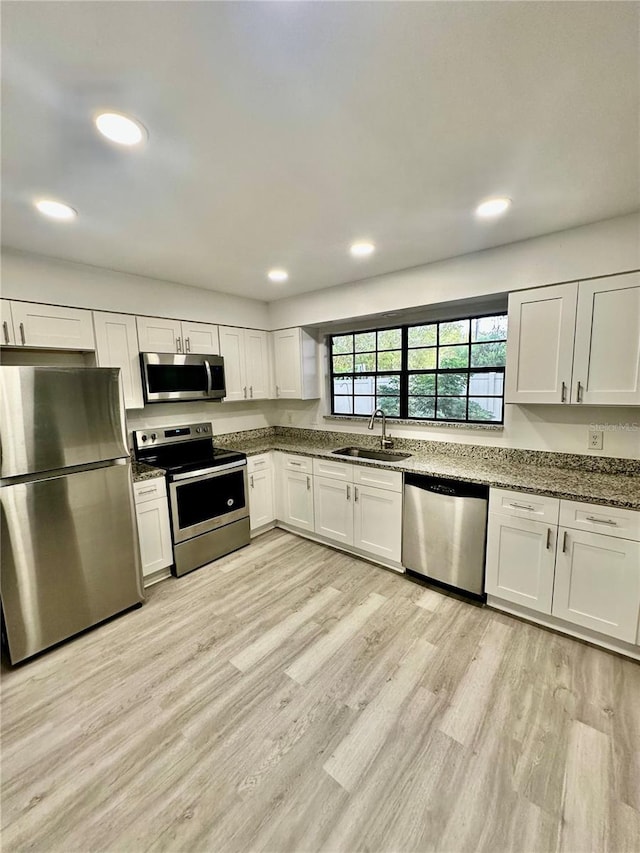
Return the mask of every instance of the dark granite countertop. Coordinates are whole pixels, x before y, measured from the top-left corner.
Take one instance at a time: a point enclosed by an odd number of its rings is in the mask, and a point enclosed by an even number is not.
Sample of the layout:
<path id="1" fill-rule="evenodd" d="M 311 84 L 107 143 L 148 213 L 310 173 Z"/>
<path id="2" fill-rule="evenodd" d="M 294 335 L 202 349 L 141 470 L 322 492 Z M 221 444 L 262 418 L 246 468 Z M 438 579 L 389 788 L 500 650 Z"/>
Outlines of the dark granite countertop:
<path id="1" fill-rule="evenodd" d="M 276 435 L 243 440 L 241 436 L 226 437 L 225 444 L 252 456 L 272 450 L 319 458 L 326 457 L 359 465 L 430 475 L 566 499 L 640 510 L 640 476 L 636 473 L 615 473 L 528 463 L 521 461 L 522 453 L 514 453 L 515 459 L 510 459 L 508 452 L 499 460 L 472 456 L 463 453 L 459 456 L 448 453 L 403 449 L 412 454 L 409 458 L 391 463 L 348 458 L 334 455 L 330 451 L 340 447 L 362 444 L 358 435 L 346 434 L 337 442 L 334 435 L 325 437 L 319 431 L 311 441 Z"/>

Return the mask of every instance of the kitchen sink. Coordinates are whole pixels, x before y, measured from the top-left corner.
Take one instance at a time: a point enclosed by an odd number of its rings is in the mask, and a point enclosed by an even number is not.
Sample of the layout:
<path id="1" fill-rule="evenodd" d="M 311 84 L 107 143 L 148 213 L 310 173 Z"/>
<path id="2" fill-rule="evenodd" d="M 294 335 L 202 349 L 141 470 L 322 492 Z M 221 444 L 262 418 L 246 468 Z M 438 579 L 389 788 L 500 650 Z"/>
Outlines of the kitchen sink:
<path id="1" fill-rule="evenodd" d="M 332 451 L 332 454 L 346 456 L 352 458 L 356 458 L 367 459 L 377 461 L 394 462 L 408 458 L 412 455 L 408 453 L 395 452 L 358 447 L 346 447 Z"/>

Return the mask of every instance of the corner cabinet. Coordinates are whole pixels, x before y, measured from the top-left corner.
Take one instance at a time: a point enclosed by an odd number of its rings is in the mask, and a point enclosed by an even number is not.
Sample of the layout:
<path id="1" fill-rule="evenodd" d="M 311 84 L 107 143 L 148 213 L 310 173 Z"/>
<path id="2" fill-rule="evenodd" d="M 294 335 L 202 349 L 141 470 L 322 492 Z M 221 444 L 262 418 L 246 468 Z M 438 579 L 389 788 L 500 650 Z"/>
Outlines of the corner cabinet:
<path id="1" fill-rule="evenodd" d="M 602 405 L 640 405 L 640 273 L 629 273 L 610 277 L 512 293 L 509 297 L 509 326 L 506 367 L 505 402 L 524 404 L 540 403 Z"/>
<path id="2" fill-rule="evenodd" d="M 275 482 L 273 466 L 273 453 L 267 453 L 248 458 L 249 499 L 250 519 L 250 528 L 252 533 L 268 526 L 273 526 L 276 517 L 275 508 Z"/>
<path id="3" fill-rule="evenodd" d="M 94 333 L 92 319 L 92 312 L 88 310 L 25 302 L 3 300 L 2 311 L 3 335 L 3 344 L 32 348 L 90 351 L 95 349 Z"/>
<path id="4" fill-rule="evenodd" d="M 318 348 L 316 340 L 302 328 L 294 328 L 272 332 L 275 364 L 275 384 L 276 398 L 285 399 L 317 399 L 320 395 L 318 365 Z"/>
<path id="5" fill-rule="evenodd" d="M 96 362 L 99 367 L 120 367 L 126 409 L 140 409 L 144 406 L 137 330 L 135 318 L 129 315 L 103 312 L 93 312 L 93 319 L 96 347 Z"/>

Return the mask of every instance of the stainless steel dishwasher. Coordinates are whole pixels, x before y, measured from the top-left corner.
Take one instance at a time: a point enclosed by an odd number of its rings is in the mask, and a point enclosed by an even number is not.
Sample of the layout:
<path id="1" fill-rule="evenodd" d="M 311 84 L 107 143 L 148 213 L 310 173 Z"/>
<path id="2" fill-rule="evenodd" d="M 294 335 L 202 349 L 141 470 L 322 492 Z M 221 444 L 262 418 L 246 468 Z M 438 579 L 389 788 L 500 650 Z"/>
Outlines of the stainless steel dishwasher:
<path id="1" fill-rule="evenodd" d="M 404 495 L 402 562 L 409 574 L 417 575 L 458 590 L 484 601 L 484 578 L 488 497 L 488 487 L 476 484 L 405 473 Z"/>

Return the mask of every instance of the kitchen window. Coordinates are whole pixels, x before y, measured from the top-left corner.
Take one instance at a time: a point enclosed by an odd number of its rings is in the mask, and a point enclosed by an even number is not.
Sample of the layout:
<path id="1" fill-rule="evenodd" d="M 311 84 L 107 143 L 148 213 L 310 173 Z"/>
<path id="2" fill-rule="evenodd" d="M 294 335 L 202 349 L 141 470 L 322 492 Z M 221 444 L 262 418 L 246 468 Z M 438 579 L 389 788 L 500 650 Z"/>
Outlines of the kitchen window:
<path id="1" fill-rule="evenodd" d="M 405 419 L 479 423 L 503 423 L 507 320 L 506 312 L 489 315 L 329 336 L 331 391 L 331 414 L 368 417 L 378 407 L 388 416 Z"/>

